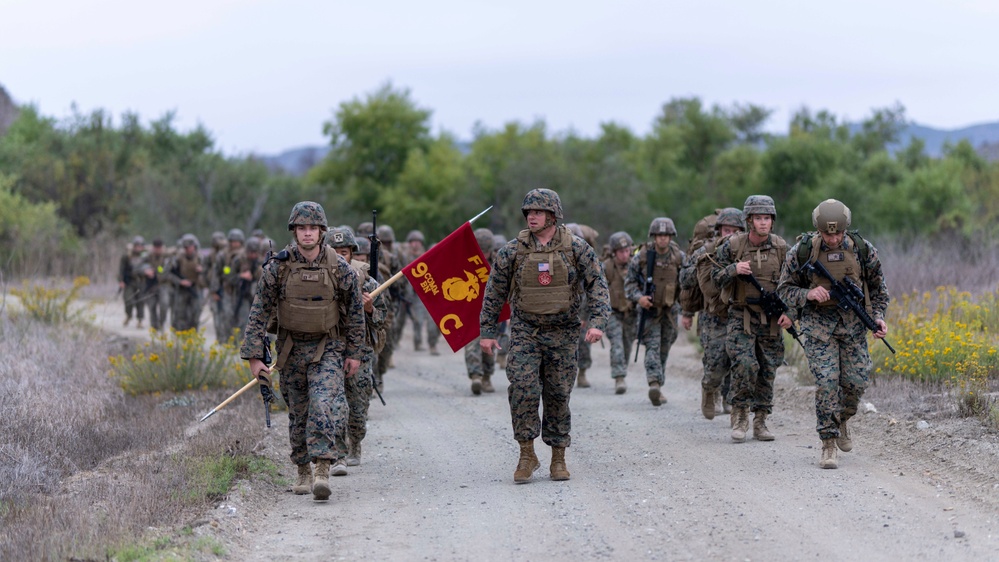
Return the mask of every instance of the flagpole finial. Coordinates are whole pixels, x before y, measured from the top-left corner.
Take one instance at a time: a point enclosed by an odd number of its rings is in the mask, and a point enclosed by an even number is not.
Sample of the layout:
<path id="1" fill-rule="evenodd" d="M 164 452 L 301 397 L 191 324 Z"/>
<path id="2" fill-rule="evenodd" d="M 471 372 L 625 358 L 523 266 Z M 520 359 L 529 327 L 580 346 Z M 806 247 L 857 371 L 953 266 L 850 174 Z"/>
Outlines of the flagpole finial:
<path id="1" fill-rule="evenodd" d="M 489 207 L 484 210 L 468 221 L 469 223 L 473 223 L 474 221 L 482 216 L 493 208 L 492 204 Z"/>

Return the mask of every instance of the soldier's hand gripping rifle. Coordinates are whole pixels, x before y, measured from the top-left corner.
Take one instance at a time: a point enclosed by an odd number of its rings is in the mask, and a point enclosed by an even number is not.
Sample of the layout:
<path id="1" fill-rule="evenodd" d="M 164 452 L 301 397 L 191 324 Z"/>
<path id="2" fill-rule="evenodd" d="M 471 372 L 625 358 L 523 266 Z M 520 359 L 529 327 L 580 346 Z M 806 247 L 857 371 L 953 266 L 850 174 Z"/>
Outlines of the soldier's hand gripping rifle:
<path id="1" fill-rule="evenodd" d="M 272 402 L 276 401 L 269 377 L 262 372 L 256 378 L 261 381 L 259 386 L 262 399 L 264 404 L 266 429 L 271 427 L 271 420 L 270 415 Z M 264 356 L 263 361 L 269 368 L 271 364 L 270 342 L 265 336 Z"/>
<path id="2" fill-rule="evenodd" d="M 863 303 L 864 294 L 862 289 L 845 276 L 842 280 L 836 280 L 820 261 L 814 260 L 804 264 L 801 269 L 813 275 L 818 274 L 830 281 L 832 287 L 829 291 L 830 297 L 837 301 L 837 305 L 840 309 L 853 311 L 869 331 L 878 332 L 880 328 L 875 321 L 868 313 Z M 885 338 L 879 338 L 894 355 L 896 351 Z"/>
<path id="3" fill-rule="evenodd" d="M 655 288 L 653 280 L 656 258 L 656 250 L 654 245 L 650 245 L 647 250 L 646 257 L 646 274 L 643 281 L 643 295 L 648 297 L 654 300 Z M 641 343 L 648 314 L 648 309 L 640 307 L 640 315 L 638 329 L 636 339 L 636 349 L 634 362 L 637 362 Z"/>
<path id="4" fill-rule="evenodd" d="M 743 281 L 749 283 L 759 291 L 761 296 L 756 298 L 747 298 L 746 304 L 759 305 L 768 319 L 778 320 L 782 314 L 786 314 L 789 308 L 774 291 L 769 291 L 763 288 L 753 274 L 746 275 L 740 274 L 738 277 Z M 793 324 L 786 331 L 804 348 L 800 335 Z"/>

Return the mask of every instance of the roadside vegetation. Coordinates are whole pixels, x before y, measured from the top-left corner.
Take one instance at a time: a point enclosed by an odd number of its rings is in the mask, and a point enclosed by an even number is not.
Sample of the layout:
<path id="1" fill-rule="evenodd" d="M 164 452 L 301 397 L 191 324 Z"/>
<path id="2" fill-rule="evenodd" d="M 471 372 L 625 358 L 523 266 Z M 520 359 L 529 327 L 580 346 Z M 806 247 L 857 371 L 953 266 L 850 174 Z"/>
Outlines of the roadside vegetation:
<path id="1" fill-rule="evenodd" d="M 142 552 L 180 552 L 179 558 L 196 558 L 219 551 L 221 545 L 202 535 L 195 525 L 205 511 L 227 494 L 235 479 L 253 476 L 276 482 L 276 467 L 251 453 L 261 434 L 259 403 L 241 400 L 227 407 L 223 423 L 207 423 L 192 434 L 189 430 L 198 417 L 223 399 L 229 390 L 131 396 L 108 373 L 108 356 L 132 345 L 110 337 L 80 323 L 45 323 L 7 308 L 0 318 L 0 395 L 0 468 L 0 560 L 129 560 L 150 559 Z"/>

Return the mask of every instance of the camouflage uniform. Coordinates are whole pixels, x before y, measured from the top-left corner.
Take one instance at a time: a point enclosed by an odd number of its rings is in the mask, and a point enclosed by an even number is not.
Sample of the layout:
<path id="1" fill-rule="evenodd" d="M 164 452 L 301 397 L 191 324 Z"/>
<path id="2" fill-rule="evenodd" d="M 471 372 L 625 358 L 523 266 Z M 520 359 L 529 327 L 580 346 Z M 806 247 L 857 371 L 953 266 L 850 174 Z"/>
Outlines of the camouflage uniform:
<path id="1" fill-rule="evenodd" d="M 265 263 L 250 313 L 240 355 L 244 360 L 264 358 L 264 347 L 268 342 L 266 329 L 271 319 L 277 317 L 278 302 L 283 290 L 279 274 L 282 263 L 304 263 L 320 269 L 328 258 L 340 301 L 339 337 L 321 334 L 290 332 L 281 326 L 283 320 L 279 320 L 277 346 L 281 393 L 289 409 L 289 433 L 292 463 L 301 466 L 315 460 L 339 460 L 345 456 L 346 446 L 343 442 L 348 416 L 348 408 L 345 392 L 345 358 L 364 360 L 364 318 L 358 276 L 348 263 L 338 256 L 326 256 L 334 253 L 322 243 L 316 261 L 308 262 L 295 245 L 291 245 Z"/>
<path id="2" fill-rule="evenodd" d="M 757 305 L 747 305 L 738 295 L 746 295 L 753 290 L 749 284 L 739 279 L 736 273 L 736 262 L 748 260 L 755 276 L 762 286 L 769 290 L 775 289 L 787 247 L 783 239 L 772 233 L 759 245 L 752 244 L 746 232 L 734 234 L 721 242 L 716 250 L 715 267 L 711 277 L 721 292 L 722 302 L 729 302 L 725 350 L 730 358 L 732 379 L 730 397 L 734 410 L 745 409 L 766 416 L 773 411 L 773 385 L 777 369 L 784 360 L 784 341 L 776 318 L 768 320 Z M 748 223 L 754 214 L 749 203 L 760 196 L 751 196 L 747 201 L 745 215 Z"/>
<path id="3" fill-rule="evenodd" d="M 177 331 L 184 331 L 198 328 L 202 304 L 201 290 L 205 285 L 205 269 L 202 258 L 198 253 L 198 241 L 192 234 L 185 234 L 182 238 L 183 251 L 179 253 L 173 261 L 168 277 L 174 288 L 173 308 L 171 314 L 171 324 L 173 329 Z M 183 280 L 189 282 L 189 286 L 182 285 Z"/>
<path id="4" fill-rule="evenodd" d="M 262 273 L 262 265 L 260 240 L 251 237 L 243 248 L 234 255 L 230 266 L 232 275 L 224 278 L 224 282 L 230 285 L 228 290 L 231 295 L 231 326 L 235 329 L 239 329 L 240 333 L 245 332 L 246 324 L 256 287 Z M 241 277 L 249 271 L 253 279 L 248 280 Z"/>
<path id="5" fill-rule="evenodd" d="M 221 326 L 216 326 L 216 330 L 223 336 L 225 341 L 232 336 L 233 329 L 237 327 L 237 315 L 236 308 L 240 284 L 239 271 L 235 262 L 243 251 L 246 239 L 241 229 L 231 229 L 227 235 L 229 245 L 215 265 L 216 269 L 215 276 L 218 280 L 219 286 L 215 288 L 214 293 L 220 296 L 220 316 L 216 319 L 221 322 Z"/>
<path id="6" fill-rule="evenodd" d="M 626 377 L 630 356 L 630 348 L 635 340 L 637 327 L 637 311 L 634 303 L 626 297 L 625 282 L 628 272 L 628 263 L 618 265 L 612 255 L 601 264 L 609 289 L 611 313 L 607 323 L 606 335 L 610 343 L 610 355 L 611 377 L 616 379 Z M 611 254 L 618 249 L 629 249 L 633 243 L 629 235 L 623 232 L 612 234 L 609 249 Z"/>
<path id="7" fill-rule="evenodd" d="M 125 255 L 123 255 L 120 261 L 118 281 L 124 284 L 123 291 L 123 298 L 127 323 L 133 318 L 133 311 L 140 327 L 144 318 L 146 277 L 142 272 L 144 266 L 145 254 L 143 250 L 144 240 L 141 236 L 136 236 Z"/>
<path id="8" fill-rule="evenodd" d="M 728 305 L 721 300 L 719 291 L 710 276 L 713 269 L 716 250 L 721 238 L 721 228 L 726 225 L 744 231 L 745 221 L 742 211 L 735 208 L 727 208 L 701 220 L 706 224 L 710 223 L 716 235 L 707 239 L 689 255 L 680 277 L 681 290 L 689 290 L 701 296 L 700 309 L 697 313 L 697 331 L 703 351 L 702 359 L 703 373 L 701 384 L 704 392 L 712 394 L 719 390 L 723 400 L 728 404 L 731 379 L 729 371 L 731 364 L 725 345 L 727 335 Z M 713 403 L 709 412 L 706 404 L 701 404 L 707 418 L 712 419 L 715 414 Z M 684 315 L 690 315 L 685 309 Z"/>
<path id="9" fill-rule="evenodd" d="M 495 371 L 496 356 L 484 352 L 479 344 L 481 336 L 475 339 L 465 346 L 463 350 L 467 374 L 472 383 L 471 387 L 473 394 L 479 395 L 481 391 L 494 392 L 491 382 L 491 378 Z M 488 228 L 480 228 L 473 231 L 480 249 L 490 264 L 490 268 L 495 268 L 494 236 Z"/>
<path id="10" fill-rule="evenodd" d="M 591 328 L 603 330 L 609 313 L 609 295 L 594 250 L 584 241 L 574 236 L 563 226 L 557 226 L 555 235 L 547 245 L 541 245 L 530 230 L 525 230 L 499 250 L 493 270 L 487 284 L 480 320 L 482 339 L 495 339 L 499 336 L 498 319 L 504 303 L 509 299 L 512 310 L 510 326 L 510 350 L 506 372 L 509 383 L 508 391 L 514 436 L 518 442 L 531 442 L 540 435 L 545 443 L 558 449 L 570 446 L 570 421 L 569 398 L 577 373 L 576 354 L 580 325 L 579 316 L 584 294 L 587 298 Z M 524 280 L 531 276 L 540 276 L 539 271 L 527 269 L 533 262 L 519 253 L 554 252 L 555 270 L 567 271 L 566 281 L 570 297 L 568 303 L 554 302 L 552 308 L 563 308 L 552 313 L 535 313 L 525 310 Z M 543 400 L 543 422 L 538 413 Z M 550 190 L 534 190 L 555 196 Z M 560 211 L 555 219 L 562 219 Z"/>
<path id="11" fill-rule="evenodd" d="M 366 436 L 366 425 L 375 376 L 373 368 L 378 332 L 384 328 L 388 317 L 390 301 L 386 292 L 382 292 L 372 300 L 372 312 L 364 311 L 365 325 L 365 336 L 362 348 L 363 358 L 355 376 L 347 378 L 345 382 L 345 392 L 349 413 L 344 440 L 347 445 L 347 450 L 339 451 L 348 456 L 348 465 L 360 464 L 360 444 Z M 330 231 L 326 238 L 327 244 L 333 248 L 347 247 L 351 249 L 353 256 L 359 254 L 360 247 L 352 234 L 348 230 L 341 227 Z M 359 277 L 363 293 L 371 293 L 379 286 L 378 282 L 369 275 L 369 263 L 353 260 L 349 263 Z M 387 337 L 387 333 L 383 332 L 382 337 Z"/>
<path id="12" fill-rule="evenodd" d="M 654 279 L 662 279 L 655 282 L 656 290 L 653 299 L 653 307 L 645 310 L 646 320 L 641 340 L 646 349 L 644 364 L 649 384 L 665 385 L 664 369 L 671 347 L 677 338 L 677 318 L 680 311 L 679 299 L 679 269 L 686 258 L 684 253 L 672 239 L 664 254 L 654 250 L 656 263 L 654 270 Z M 647 270 L 648 249 L 641 249 L 629 262 L 625 288 L 626 297 L 636 304 L 643 295 L 644 282 Z M 675 236 L 676 232 L 671 219 L 658 218 L 653 221 L 650 230 L 650 237 L 654 229 L 658 234 L 660 227 L 666 231 L 660 233 Z M 655 248 L 654 243 L 650 241 L 650 248 Z M 643 313 L 640 309 L 638 315 Z"/>
<path id="13" fill-rule="evenodd" d="M 228 322 L 223 318 L 223 304 L 221 299 L 222 291 L 222 282 L 221 277 L 222 265 L 227 249 L 226 234 L 220 231 L 212 233 L 212 244 L 205 262 L 206 272 L 206 284 L 208 288 L 210 308 L 217 341 L 226 341 L 228 337 L 226 331 Z"/>
<path id="14" fill-rule="evenodd" d="M 817 420 L 816 430 L 822 440 L 840 437 L 840 422 L 844 422 L 856 413 L 859 401 L 868 385 L 872 365 L 867 342 L 867 328 L 852 311 L 840 309 L 833 298 L 820 304 L 807 299 L 808 290 L 819 285 L 830 286 L 819 276 L 800 271 L 799 241 L 788 252 L 777 291 L 793 313 L 800 310 L 801 333 L 807 337 L 805 351 L 810 370 L 816 381 L 815 405 Z M 844 235 L 841 244 L 835 248 L 827 247 L 818 233 L 811 233 L 807 241 L 812 246 L 803 250 L 811 259 L 831 260 L 835 263 L 850 260 L 859 262 L 860 272 L 851 266 L 845 273 L 859 285 L 866 288 L 870 301 L 869 313 L 876 320 L 883 320 L 890 299 L 878 253 L 873 245 L 858 236 L 858 241 L 866 246 L 866 250 L 859 251 L 856 241 L 849 235 Z M 831 271 L 839 279 L 843 276 Z"/>
<path id="15" fill-rule="evenodd" d="M 171 288 L 167 278 L 168 260 L 169 256 L 163 250 L 163 244 L 161 240 L 156 240 L 153 244 L 154 251 L 148 252 L 143 266 L 143 275 L 146 285 L 143 298 L 148 309 L 150 327 L 157 330 L 162 330 L 166 324 L 167 319 Z M 147 277 L 151 273 L 153 277 Z"/>

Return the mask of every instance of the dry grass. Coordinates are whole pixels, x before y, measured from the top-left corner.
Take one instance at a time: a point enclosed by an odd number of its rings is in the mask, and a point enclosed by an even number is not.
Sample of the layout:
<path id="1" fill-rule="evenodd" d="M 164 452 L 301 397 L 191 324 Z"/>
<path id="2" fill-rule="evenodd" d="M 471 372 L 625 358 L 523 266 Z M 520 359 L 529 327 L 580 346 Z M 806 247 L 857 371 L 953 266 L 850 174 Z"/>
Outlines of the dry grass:
<path id="1" fill-rule="evenodd" d="M 23 318 L 14 320 L 3 314 L 0 319 L 0 399 L 0 501 L 0 560 L 106 559 L 140 539 L 149 527 L 178 529 L 198 515 L 224 492 L 233 476 L 253 468 L 251 446 L 259 441 L 262 425 L 258 401 L 239 401 L 227 408 L 225 417 L 189 432 L 198 417 L 225 397 L 226 391 L 152 397 L 128 397 L 107 374 L 109 355 L 123 351 L 128 342 L 109 340 L 101 333 L 76 326 L 54 328 Z"/>

